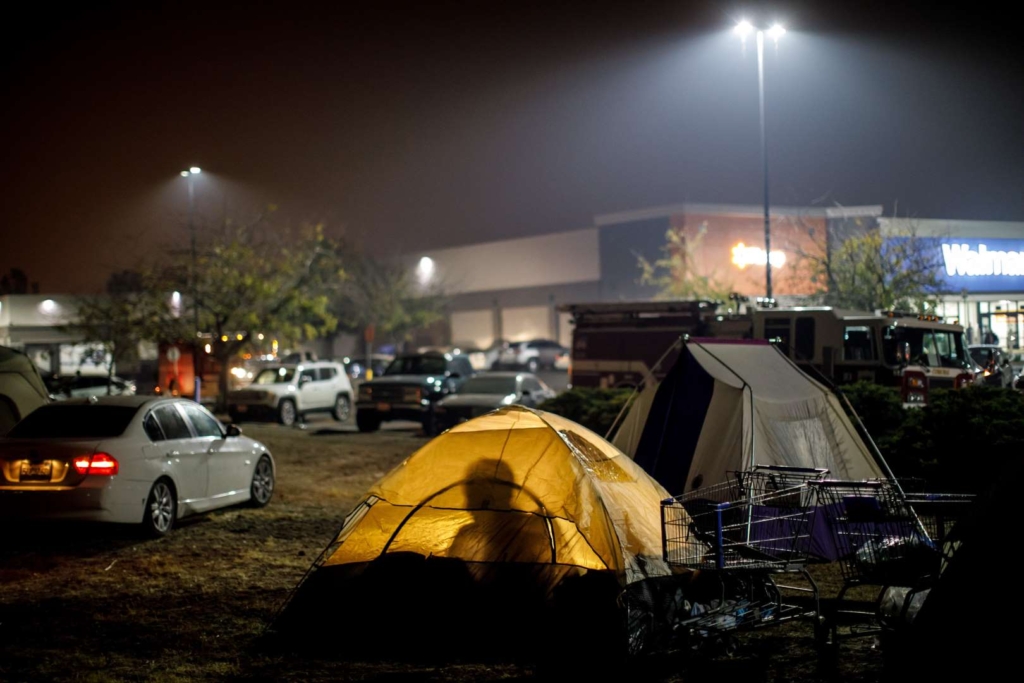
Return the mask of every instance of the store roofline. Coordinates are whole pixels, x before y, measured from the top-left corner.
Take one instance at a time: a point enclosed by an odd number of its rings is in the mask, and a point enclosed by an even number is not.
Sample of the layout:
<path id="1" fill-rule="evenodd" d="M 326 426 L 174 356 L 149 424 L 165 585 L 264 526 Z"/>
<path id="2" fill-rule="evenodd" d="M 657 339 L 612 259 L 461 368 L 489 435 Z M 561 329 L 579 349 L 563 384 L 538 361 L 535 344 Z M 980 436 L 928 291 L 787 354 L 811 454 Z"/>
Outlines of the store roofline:
<path id="1" fill-rule="evenodd" d="M 595 216 L 594 221 L 598 227 L 654 218 L 668 217 L 679 214 L 713 214 L 749 216 L 763 214 L 763 205 L 749 204 L 726 204 L 684 203 L 683 204 L 667 205 L 629 211 L 604 214 Z M 882 205 L 861 206 L 807 207 L 771 206 L 772 215 L 834 218 L 881 217 L 883 210 Z"/>

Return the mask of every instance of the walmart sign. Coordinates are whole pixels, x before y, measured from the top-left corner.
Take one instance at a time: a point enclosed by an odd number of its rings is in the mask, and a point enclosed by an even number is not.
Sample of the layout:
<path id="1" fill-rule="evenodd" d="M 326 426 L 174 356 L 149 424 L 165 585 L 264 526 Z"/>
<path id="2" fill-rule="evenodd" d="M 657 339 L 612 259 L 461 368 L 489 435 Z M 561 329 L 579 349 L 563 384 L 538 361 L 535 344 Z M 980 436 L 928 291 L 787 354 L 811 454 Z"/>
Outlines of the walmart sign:
<path id="1" fill-rule="evenodd" d="M 994 239 L 968 239 L 944 238 L 937 241 L 940 249 L 944 269 L 942 275 L 947 284 L 948 291 L 958 292 L 966 288 L 970 292 L 1024 292 L 1024 240 Z"/>

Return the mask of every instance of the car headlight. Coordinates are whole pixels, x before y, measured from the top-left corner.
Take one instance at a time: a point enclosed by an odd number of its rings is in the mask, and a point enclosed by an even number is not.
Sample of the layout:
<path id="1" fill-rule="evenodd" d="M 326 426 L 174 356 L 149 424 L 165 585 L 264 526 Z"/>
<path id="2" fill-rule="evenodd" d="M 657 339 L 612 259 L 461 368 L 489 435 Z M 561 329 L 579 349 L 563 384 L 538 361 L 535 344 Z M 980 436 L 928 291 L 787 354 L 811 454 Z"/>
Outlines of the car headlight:
<path id="1" fill-rule="evenodd" d="M 403 389 L 403 402 L 418 402 L 422 396 L 422 391 L 420 387 L 407 387 Z"/>
<path id="2" fill-rule="evenodd" d="M 364 385 L 359 387 L 358 398 L 361 400 L 372 400 L 372 387 L 370 386 Z"/>

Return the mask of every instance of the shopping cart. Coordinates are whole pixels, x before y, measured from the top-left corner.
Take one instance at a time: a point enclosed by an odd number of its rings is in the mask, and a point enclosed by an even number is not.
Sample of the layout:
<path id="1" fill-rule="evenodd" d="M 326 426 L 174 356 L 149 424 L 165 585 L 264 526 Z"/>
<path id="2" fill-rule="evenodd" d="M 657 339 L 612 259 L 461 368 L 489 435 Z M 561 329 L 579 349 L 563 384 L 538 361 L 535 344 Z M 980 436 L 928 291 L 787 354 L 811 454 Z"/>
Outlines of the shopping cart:
<path id="1" fill-rule="evenodd" d="M 719 594 L 714 598 L 693 602 L 676 627 L 687 628 L 690 634 L 705 637 L 745 627 L 756 627 L 781 623 L 792 618 L 818 615 L 818 588 L 804 566 L 814 559 L 810 554 L 809 514 L 815 505 L 815 492 L 806 484 L 824 477 L 828 470 L 786 467 L 757 467 L 751 470 L 733 473 L 732 479 L 665 500 L 661 506 L 664 559 L 668 564 L 713 575 Z M 780 585 L 774 578 L 780 574 L 800 575 L 807 582 L 805 586 Z M 794 604 L 783 596 L 786 590 L 810 595 L 810 606 Z"/>
<path id="2" fill-rule="evenodd" d="M 817 499 L 816 514 L 824 516 L 831 533 L 843 583 L 834 601 L 826 605 L 817 634 L 819 645 L 834 651 L 840 639 L 880 633 L 884 629 L 904 622 L 907 611 L 921 593 L 932 588 L 942 569 L 944 559 L 955 549 L 950 534 L 953 525 L 968 512 L 973 496 L 952 494 L 904 493 L 894 482 L 815 480 L 807 483 Z M 849 589 L 866 585 L 880 588 L 876 599 L 869 603 L 844 603 Z M 882 612 L 882 604 L 888 590 L 898 586 L 901 606 L 896 612 L 898 618 L 886 620 Z M 838 628 L 839 623 L 850 624 L 850 631 L 840 635 Z"/>

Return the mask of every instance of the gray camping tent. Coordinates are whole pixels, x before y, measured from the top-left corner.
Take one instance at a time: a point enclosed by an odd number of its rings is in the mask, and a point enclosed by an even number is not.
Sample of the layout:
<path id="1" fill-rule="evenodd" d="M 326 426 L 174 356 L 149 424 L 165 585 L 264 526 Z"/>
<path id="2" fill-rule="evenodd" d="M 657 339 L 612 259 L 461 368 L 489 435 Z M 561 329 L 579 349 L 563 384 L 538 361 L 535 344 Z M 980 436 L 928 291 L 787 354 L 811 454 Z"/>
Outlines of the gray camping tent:
<path id="1" fill-rule="evenodd" d="M 5 347 L 0 347 L 0 436 L 4 435 L 22 418 L 36 408 L 48 402 L 49 398 L 48 393 L 36 367 L 28 357 L 18 351 Z"/>
<path id="2" fill-rule="evenodd" d="M 632 411 L 647 411 L 647 416 L 626 414 L 623 429 L 641 429 L 640 434 L 617 434 L 614 443 L 627 446 L 635 441 L 634 459 L 674 495 L 728 479 L 729 473 L 759 465 L 778 465 L 828 469 L 831 477 L 846 479 L 884 478 L 882 470 L 844 412 L 837 398 L 823 385 L 806 375 L 775 347 L 761 340 L 688 339 L 675 365 L 656 390 L 653 402 L 637 401 Z"/>

